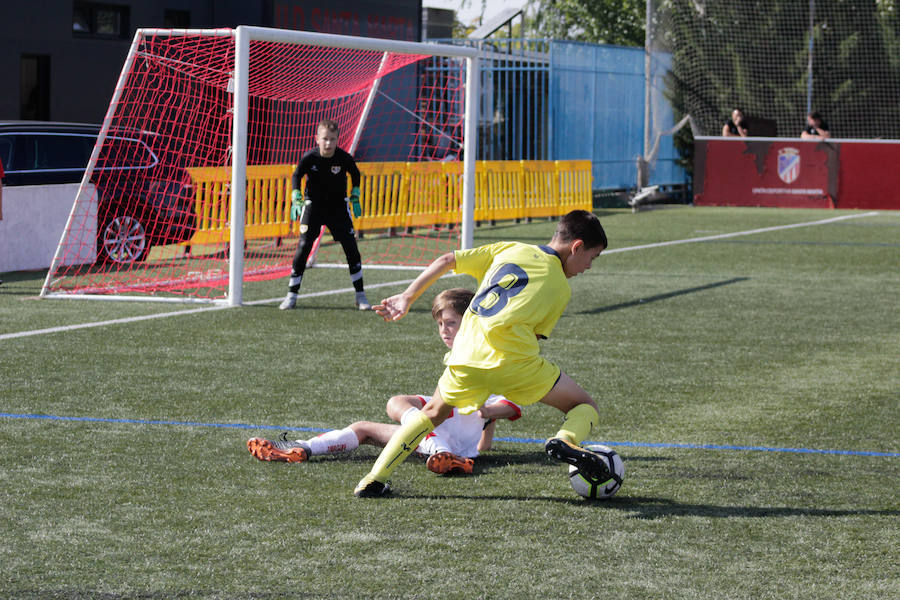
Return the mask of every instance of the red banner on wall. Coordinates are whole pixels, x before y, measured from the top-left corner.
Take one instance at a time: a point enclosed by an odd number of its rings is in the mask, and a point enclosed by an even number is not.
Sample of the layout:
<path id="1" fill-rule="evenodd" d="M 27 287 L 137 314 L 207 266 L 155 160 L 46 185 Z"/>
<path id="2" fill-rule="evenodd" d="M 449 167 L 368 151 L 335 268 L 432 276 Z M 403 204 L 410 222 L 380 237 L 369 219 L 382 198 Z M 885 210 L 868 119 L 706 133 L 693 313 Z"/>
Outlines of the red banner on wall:
<path id="1" fill-rule="evenodd" d="M 871 209 L 900 209 L 900 141 L 872 141 L 849 141 L 840 143 L 840 183 L 837 208 Z"/>
<path id="2" fill-rule="evenodd" d="M 804 207 L 811 208 L 834 208 L 838 190 L 839 162 L 837 145 L 826 142 L 799 140 L 774 140 L 766 138 L 698 138 L 695 143 L 694 203 L 700 205 Z"/>

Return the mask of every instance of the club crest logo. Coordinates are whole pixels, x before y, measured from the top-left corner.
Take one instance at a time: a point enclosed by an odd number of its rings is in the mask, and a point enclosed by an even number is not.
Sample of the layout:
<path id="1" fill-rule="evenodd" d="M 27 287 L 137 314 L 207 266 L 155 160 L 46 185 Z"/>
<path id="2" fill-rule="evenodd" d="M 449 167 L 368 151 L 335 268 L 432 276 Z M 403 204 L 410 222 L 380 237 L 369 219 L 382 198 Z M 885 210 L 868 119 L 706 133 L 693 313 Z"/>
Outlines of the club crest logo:
<path id="1" fill-rule="evenodd" d="M 308 225 L 306 224 L 301 224 L 299 228 L 299 232 L 300 234 L 304 234 L 306 233 L 308 229 Z"/>
<path id="2" fill-rule="evenodd" d="M 793 182 L 799 177 L 800 169 L 800 155 L 798 149 L 790 147 L 779 149 L 777 160 L 777 170 L 779 178 L 785 183 L 789 184 Z"/>
<path id="3" fill-rule="evenodd" d="M 340 173 L 341 171 L 341 167 L 338 165 L 331 167 L 331 172 L 336 175 Z"/>

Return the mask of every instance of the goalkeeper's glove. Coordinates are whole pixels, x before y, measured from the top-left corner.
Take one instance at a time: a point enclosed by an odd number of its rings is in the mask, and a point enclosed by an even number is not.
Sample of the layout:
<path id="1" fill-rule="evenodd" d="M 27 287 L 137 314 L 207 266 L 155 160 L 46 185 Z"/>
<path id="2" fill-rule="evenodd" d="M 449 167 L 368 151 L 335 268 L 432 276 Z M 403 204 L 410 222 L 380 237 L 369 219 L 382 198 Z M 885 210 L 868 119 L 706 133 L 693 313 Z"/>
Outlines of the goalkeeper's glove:
<path id="1" fill-rule="evenodd" d="M 301 217 L 303 208 L 303 202 L 301 192 L 298 190 L 293 190 L 291 198 L 292 198 L 291 202 L 290 217 L 291 221 L 297 220 Z"/>
<path id="2" fill-rule="evenodd" d="M 360 187 L 352 187 L 351 194 L 349 199 L 351 204 L 354 218 L 359 218 L 362 213 L 362 208 L 360 202 Z"/>

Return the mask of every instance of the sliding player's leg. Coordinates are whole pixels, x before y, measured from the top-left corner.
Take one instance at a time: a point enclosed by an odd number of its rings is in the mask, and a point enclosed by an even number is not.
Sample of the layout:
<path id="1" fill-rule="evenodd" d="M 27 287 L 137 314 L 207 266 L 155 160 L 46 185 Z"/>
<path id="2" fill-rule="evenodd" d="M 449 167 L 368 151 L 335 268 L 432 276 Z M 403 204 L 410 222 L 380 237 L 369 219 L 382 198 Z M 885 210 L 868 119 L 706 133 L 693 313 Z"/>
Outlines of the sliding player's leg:
<path id="1" fill-rule="evenodd" d="M 560 430 L 546 442 L 545 449 L 552 458 L 578 466 L 583 472 L 600 476 L 608 475 L 607 463 L 598 455 L 579 445 L 599 422 L 599 414 L 596 402 L 571 377 L 562 372 L 558 380 L 551 390 L 540 401 L 565 412 L 566 418 Z"/>
<path id="2" fill-rule="evenodd" d="M 271 440 L 263 438 L 251 438 L 247 443 L 248 449 L 253 456 L 264 461 L 291 462 L 305 462 L 312 456 L 337 454 L 351 452 L 363 444 L 383 447 L 399 427 L 397 425 L 364 421 L 358 421 L 345 428 L 329 431 L 307 440 L 288 440 L 285 433 L 283 440 Z"/>

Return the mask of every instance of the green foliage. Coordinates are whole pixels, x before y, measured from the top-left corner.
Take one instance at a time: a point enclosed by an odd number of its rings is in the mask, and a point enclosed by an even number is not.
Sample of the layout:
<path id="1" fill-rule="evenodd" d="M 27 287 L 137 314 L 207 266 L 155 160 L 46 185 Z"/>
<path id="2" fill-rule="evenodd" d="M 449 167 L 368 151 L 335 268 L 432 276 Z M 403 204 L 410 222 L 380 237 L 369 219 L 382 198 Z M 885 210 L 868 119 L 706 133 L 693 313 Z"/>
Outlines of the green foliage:
<path id="1" fill-rule="evenodd" d="M 374 448 L 297 465 L 258 463 L 245 449 L 246 438 L 339 427 L 359 419 L 383 421 L 385 399 L 398 392 L 429 393 L 441 372 L 442 348 L 427 306 L 438 289 L 473 284 L 461 276 L 440 281 L 398 324 L 355 310 L 346 269 L 314 268 L 306 274 L 302 297 L 297 311 L 278 311 L 285 280 L 252 283 L 243 308 L 202 311 L 154 303 L 37 300 L 44 272 L 0 275 L 0 335 L 93 323 L 99 326 L 0 339 L 0 561 L 0 599 L 313 598 L 572 598 L 792 600 L 897 598 L 900 594 L 896 547 L 900 530 L 900 457 L 688 448 L 679 443 L 899 453 L 900 332 L 897 228 L 900 216 L 892 211 L 811 227 L 775 230 L 706 242 L 625 250 L 630 247 L 854 215 L 848 211 L 682 208 L 632 213 L 627 209 L 599 213 L 612 245 L 585 274 L 571 280 L 573 299 L 542 351 L 598 399 L 602 420 L 590 440 L 613 443 L 627 464 L 624 487 L 610 502 L 585 502 L 570 489 L 565 467 L 546 458 L 538 442 L 557 430 L 561 414 L 545 405 L 526 407 L 520 420 L 500 423 L 495 448 L 478 459 L 474 477 L 438 478 L 412 458 L 394 472 L 395 498 L 369 501 L 354 499 L 350 491 L 377 455 Z M 476 228 L 476 243 L 509 238 L 543 244 L 556 224 L 543 220 Z M 371 300 L 395 293 L 417 272 L 365 270 Z M 129 322 L 111 321 L 181 312 L 174 316 Z M 35 415 L 53 415 L 83 420 L 42 420 Z"/>
<path id="2" fill-rule="evenodd" d="M 531 18 L 529 22 L 530 31 L 533 37 L 598 43 L 628 46 L 644 46 L 645 2 L 641 0 L 532 0 L 529 4 Z"/>
<path id="3" fill-rule="evenodd" d="M 767 3 L 717 0 L 701 3 L 661 0 L 654 16 L 654 46 L 673 55 L 667 90 L 678 117 L 691 113 L 704 135 L 716 135 L 733 107 L 742 107 L 746 114 L 775 120 L 779 136 L 798 136 L 807 110 L 810 35 L 808 3 L 784 0 Z M 823 114 L 837 137 L 873 137 L 900 138 L 900 105 L 895 101 L 900 90 L 900 45 L 897 41 L 898 15 L 893 3 L 816 0 L 812 33 L 813 59 L 812 109 Z"/>

